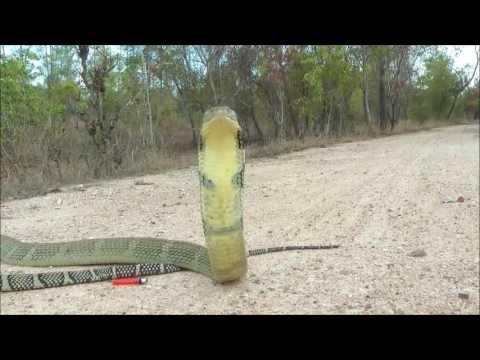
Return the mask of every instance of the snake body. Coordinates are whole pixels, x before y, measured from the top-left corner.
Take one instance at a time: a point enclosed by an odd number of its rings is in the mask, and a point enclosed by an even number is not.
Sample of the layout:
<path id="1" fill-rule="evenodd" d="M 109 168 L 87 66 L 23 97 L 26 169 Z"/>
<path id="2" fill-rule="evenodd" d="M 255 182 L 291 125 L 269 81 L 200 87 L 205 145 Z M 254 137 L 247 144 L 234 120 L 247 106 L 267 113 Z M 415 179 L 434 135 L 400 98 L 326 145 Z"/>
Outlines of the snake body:
<path id="1" fill-rule="evenodd" d="M 12 265 L 40 267 L 50 266 L 109 265 L 89 270 L 49 272 L 33 274 L 24 274 L 14 273 L 1 275 L 0 291 L 27 290 L 105 280 L 123 277 L 169 273 L 186 269 L 203 274 L 220 283 L 241 279 L 247 272 L 247 256 L 259 255 L 265 253 L 288 250 L 334 248 L 338 246 L 301 246 L 259 249 L 247 252 L 243 234 L 243 225 L 242 192 L 244 183 L 245 153 L 239 124 L 235 112 L 227 107 L 216 107 L 207 111 L 204 115 L 198 148 L 201 209 L 203 228 L 207 247 L 187 242 L 154 238 L 116 238 L 94 239 L 53 243 L 25 243 L 4 235 L 0 237 L 1 262 Z"/>
<path id="2" fill-rule="evenodd" d="M 85 240 L 48 244 L 22 242 L 1 234 L 1 260 L 6 263 L 19 265 L 38 266 L 62 266 L 104 264 L 111 262 L 117 264 L 82 270 L 62 271 L 54 271 L 26 274 L 20 273 L 0 274 L 0 292 L 31 290 L 104 281 L 114 279 L 165 274 L 181 271 L 186 269 L 202 273 L 210 277 L 209 262 L 206 248 L 189 243 L 153 238 L 116 238 Z M 249 250 L 248 257 L 283 251 L 328 249 L 337 248 L 337 245 L 311 245 L 307 246 L 295 246 L 277 247 Z M 78 248 L 81 248 L 82 257 L 77 255 Z M 52 256 L 47 256 L 52 249 L 56 254 Z M 111 248 L 115 249 L 115 257 L 111 255 Z M 58 251 L 53 250 L 52 245 L 57 247 Z M 132 252 L 135 257 L 132 263 Z M 47 244 L 48 250 L 44 251 Z"/>

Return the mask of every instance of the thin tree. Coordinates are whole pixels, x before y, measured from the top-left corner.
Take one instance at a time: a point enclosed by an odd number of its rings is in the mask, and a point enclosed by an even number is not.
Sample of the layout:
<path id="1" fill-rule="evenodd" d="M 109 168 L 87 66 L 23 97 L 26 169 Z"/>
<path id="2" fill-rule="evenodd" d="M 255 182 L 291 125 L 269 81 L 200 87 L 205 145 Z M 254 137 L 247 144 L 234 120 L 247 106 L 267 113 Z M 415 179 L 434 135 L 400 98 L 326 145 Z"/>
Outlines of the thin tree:
<path id="1" fill-rule="evenodd" d="M 90 52 L 90 45 L 79 45 L 77 50 L 81 63 L 81 70 L 80 75 L 89 93 L 89 101 L 95 111 L 96 116 L 88 124 L 88 132 L 95 144 L 98 155 L 98 160 L 94 169 L 94 175 L 99 177 L 102 168 L 107 174 L 111 173 L 109 157 L 109 153 L 111 150 L 112 138 L 112 134 L 119 116 L 119 112 L 113 116 L 108 117 L 105 111 L 104 104 L 106 89 L 106 81 L 109 75 L 117 64 L 116 59 L 108 54 L 105 47 L 101 47 L 97 48 L 97 62 L 89 65 L 88 60 Z"/>
<path id="2" fill-rule="evenodd" d="M 479 54 L 480 52 L 480 46 L 479 48 L 475 47 L 476 57 L 476 64 L 471 76 L 469 79 L 464 77 L 460 77 L 460 79 L 458 83 L 457 84 L 456 89 L 452 90 L 455 92 L 454 98 L 448 112 L 447 116 L 447 120 L 449 120 L 455 108 L 458 99 L 460 95 L 470 84 L 474 78 L 478 67 L 479 66 L 480 58 Z"/>
<path id="3" fill-rule="evenodd" d="M 145 45 L 143 49 L 143 68 L 145 81 L 144 82 L 145 94 L 144 98 L 146 122 L 148 125 L 149 132 L 148 145 L 153 146 L 155 143 L 155 139 L 153 129 L 153 125 L 151 103 L 150 98 L 151 76 L 151 63 L 150 59 L 151 55 L 149 51 L 149 46 Z M 162 146 L 162 140 L 160 144 Z"/>

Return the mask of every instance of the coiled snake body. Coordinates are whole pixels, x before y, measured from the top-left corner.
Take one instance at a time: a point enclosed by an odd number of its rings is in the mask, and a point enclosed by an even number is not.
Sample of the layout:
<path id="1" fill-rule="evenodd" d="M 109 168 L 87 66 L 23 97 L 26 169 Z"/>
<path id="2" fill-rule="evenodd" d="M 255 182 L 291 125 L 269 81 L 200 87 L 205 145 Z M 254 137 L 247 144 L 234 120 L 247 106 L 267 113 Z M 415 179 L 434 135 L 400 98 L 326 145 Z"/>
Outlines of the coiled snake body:
<path id="1" fill-rule="evenodd" d="M 206 247 L 187 242 L 152 238 L 118 238 L 94 239 L 55 243 L 25 243 L 4 235 L 0 238 L 1 262 L 12 265 L 42 267 L 51 266 L 98 265 L 102 264 L 109 265 L 87 270 L 50 272 L 32 274 L 12 273 L 0 275 L 0 291 L 13 291 L 37 289 L 113 279 L 126 277 L 169 273 L 185 269 L 201 273 L 220 283 L 241 279 L 247 271 L 247 256 L 289 250 L 337 248 L 339 246 L 293 246 L 251 250 L 247 252 L 243 235 L 242 192 L 244 181 L 245 154 L 241 136 L 241 130 L 235 113 L 227 107 L 218 107 L 208 110 L 204 115 L 199 147 L 199 170 L 202 218 Z"/>

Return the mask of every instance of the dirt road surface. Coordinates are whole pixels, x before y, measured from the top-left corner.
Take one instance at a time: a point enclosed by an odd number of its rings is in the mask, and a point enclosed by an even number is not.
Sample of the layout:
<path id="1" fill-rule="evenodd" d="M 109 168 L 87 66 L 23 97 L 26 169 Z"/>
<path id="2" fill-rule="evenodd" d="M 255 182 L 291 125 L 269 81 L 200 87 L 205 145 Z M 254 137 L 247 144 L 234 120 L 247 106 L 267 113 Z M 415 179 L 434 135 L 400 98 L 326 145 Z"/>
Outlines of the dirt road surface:
<path id="1" fill-rule="evenodd" d="M 247 163 L 244 203 L 245 233 L 249 248 L 301 244 L 340 244 L 341 248 L 332 250 L 283 252 L 250 258 L 248 275 L 243 282 L 228 286 L 216 285 L 200 274 L 185 272 L 150 277 L 147 286 L 115 287 L 107 282 L 33 291 L 1 294 L 1 314 L 394 314 L 479 314 L 479 125 L 462 125 L 296 152 L 269 159 L 253 160 Z M 80 191 L 70 191 L 3 203 L 1 207 L 1 233 L 27 241 L 55 242 L 99 237 L 150 236 L 185 240 L 203 244 L 196 167 L 141 178 L 150 185 L 134 185 L 134 178 L 104 182 Z M 2 272 L 32 269 L 1 265 Z M 456 202 L 461 195 L 465 201 Z"/>

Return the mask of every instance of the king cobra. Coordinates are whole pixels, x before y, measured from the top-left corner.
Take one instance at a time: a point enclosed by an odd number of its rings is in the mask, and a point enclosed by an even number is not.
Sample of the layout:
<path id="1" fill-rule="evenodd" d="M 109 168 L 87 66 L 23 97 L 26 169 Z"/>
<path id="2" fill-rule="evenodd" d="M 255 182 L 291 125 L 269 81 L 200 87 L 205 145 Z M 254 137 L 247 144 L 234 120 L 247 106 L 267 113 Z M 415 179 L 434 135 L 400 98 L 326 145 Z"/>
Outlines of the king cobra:
<path id="1" fill-rule="evenodd" d="M 1 249 L 0 258 L 2 263 L 19 266 L 45 267 L 54 266 L 105 265 L 97 268 L 84 270 L 31 273 L 8 273 L 0 275 L 0 288 L 1 292 L 39 289 L 129 277 L 170 273 L 183 270 L 190 270 L 207 276 L 219 284 L 243 279 L 247 271 L 247 257 L 280 251 L 314 249 L 335 249 L 339 245 L 330 245 L 292 246 L 258 249 L 247 251 L 243 233 L 243 219 L 242 192 L 244 184 L 245 152 L 240 126 L 235 112 L 227 107 L 214 107 L 205 113 L 199 138 L 198 158 L 200 186 L 201 212 L 206 247 L 183 241 L 136 237 L 93 239 L 52 243 L 39 243 L 23 242 L 2 234 L 0 241 Z"/>

